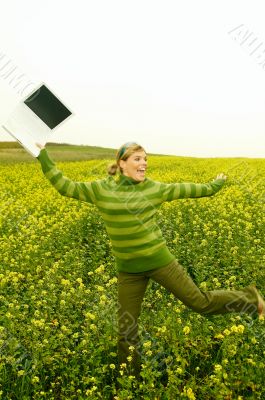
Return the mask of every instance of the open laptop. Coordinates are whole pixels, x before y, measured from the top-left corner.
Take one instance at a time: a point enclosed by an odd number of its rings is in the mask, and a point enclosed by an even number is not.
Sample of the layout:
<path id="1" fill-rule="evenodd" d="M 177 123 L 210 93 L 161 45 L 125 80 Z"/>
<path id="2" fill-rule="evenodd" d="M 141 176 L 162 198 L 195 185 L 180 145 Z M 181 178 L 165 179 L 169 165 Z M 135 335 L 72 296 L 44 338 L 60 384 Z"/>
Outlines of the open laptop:
<path id="1" fill-rule="evenodd" d="M 47 141 L 52 139 L 52 135 L 55 129 L 73 115 L 73 112 L 60 101 L 58 97 L 53 94 L 46 84 L 42 83 L 36 88 L 23 100 L 21 100 L 7 120 L 2 126 L 5 130 L 17 140 L 29 153 L 35 157 L 39 155 L 41 149 L 36 146 L 35 142 L 45 145 Z"/>

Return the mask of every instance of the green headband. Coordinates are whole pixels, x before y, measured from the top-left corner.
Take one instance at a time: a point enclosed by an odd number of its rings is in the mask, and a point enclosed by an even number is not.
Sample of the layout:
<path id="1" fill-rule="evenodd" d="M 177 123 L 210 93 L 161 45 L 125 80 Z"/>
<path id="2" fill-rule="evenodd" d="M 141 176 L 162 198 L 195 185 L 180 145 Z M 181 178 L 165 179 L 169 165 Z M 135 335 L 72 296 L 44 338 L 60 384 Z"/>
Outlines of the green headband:
<path id="1" fill-rule="evenodd" d="M 133 142 L 128 142 L 124 144 L 124 145 L 119 152 L 118 155 L 117 159 L 119 159 L 117 160 L 121 159 L 125 152 L 128 147 L 132 145 L 137 145 L 137 143 Z"/>

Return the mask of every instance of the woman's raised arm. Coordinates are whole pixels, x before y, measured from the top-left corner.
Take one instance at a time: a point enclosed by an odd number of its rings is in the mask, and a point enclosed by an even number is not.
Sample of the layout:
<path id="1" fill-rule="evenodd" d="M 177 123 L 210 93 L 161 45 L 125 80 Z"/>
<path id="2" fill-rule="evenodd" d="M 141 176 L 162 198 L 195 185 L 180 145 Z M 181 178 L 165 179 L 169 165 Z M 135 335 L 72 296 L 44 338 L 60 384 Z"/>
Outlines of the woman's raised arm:
<path id="1" fill-rule="evenodd" d="M 171 183 L 167 184 L 162 182 L 160 188 L 162 195 L 164 201 L 171 201 L 176 199 L 187 198 L 194 198 L 210 196 L 215 194 L 221 189 L 224 184 L 227 177 L 222 173 L 217 175 L 217 177 L 212 181 L 208 183 L 203 184 L 189 183 Z"/>
<path id="2" fill-rule="evenodd" d="M 58 169 L 53 161 L 49 156 L 47 150 L 42 144 L 36 143 L 37 147 L 41 149 L 39 154 L 36 158 L 40 161 L 43 173 L 53 186 L 61 195 L 65 196 L 90 203 L 95 204 L 96 200 L 93 188 L 94 182 L 75 182 L 64 176 L 62 172 Z"/>

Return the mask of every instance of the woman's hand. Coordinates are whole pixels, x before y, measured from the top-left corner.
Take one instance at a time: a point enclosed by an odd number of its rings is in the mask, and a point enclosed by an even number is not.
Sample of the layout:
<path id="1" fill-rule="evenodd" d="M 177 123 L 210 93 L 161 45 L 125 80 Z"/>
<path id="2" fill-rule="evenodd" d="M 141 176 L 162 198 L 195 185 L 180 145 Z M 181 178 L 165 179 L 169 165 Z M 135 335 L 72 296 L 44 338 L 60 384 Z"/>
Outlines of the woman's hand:
<path id="1" fill-rule="evenodd" d="M 38 148 L 43 149 L 46 147 L 42 145 L 43 144 L 35 143 Z"/>
<path id="2" fill-rule="evenodd" d="M 220 174 L 218 174 L 216 178 L 217 179 L 222 179 L 226 180 L 227 178 L 227 176 L 222 173 Z"/>

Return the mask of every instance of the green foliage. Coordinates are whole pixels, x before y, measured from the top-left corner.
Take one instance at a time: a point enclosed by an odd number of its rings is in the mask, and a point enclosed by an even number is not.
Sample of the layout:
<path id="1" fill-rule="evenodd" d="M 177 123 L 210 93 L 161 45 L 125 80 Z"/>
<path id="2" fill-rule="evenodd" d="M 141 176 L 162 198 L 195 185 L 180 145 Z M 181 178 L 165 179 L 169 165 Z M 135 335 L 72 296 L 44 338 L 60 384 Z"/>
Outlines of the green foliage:
<path id="1" fill-rule="evenodd" d="M 95 206 L 60 196 L 43 176 L 37 163 L 21 163 L 10 165 L 0 165 L 0 254 L 0 400 L 55 399 L 174 399 L 265 399 L 264 382 L 264 320 L 255 320 L 245 314 L 231 314 L 204 317 L 188 309 L 171 294 L 154 282 L 149 285 L 144 299 L 140 319 L 142 346 L 142 379 L 138 383 L 130 372 L 130 363 L 119 369 L 117 362 L 117 282 L 115 264 L 106 230 Z M 182 181 L 207 182 L 221 172 L 228 173 L 228 180 L 224 188 L 211 198 L 185 199 L 163 204 L 157 214 L 157 220 L 171 251 L 190 274 L 202 290 L 241 288 L 254 281 L 264 294 L 264 252 L 265 222 L 263 201 L 265 168 L 265 160 L 241 160 L 231 159 L 203 160 L 187 158 L 151 156 L 149 160 L 149 175 L 152 179 L 167 182 Z M 104 176 L 109 159 L 68 162 L 62 161 L 58 166 L 72 180 L 94 180 Z M 242 175 L 241 162 L 254 173 L 251 181 Z"/>

